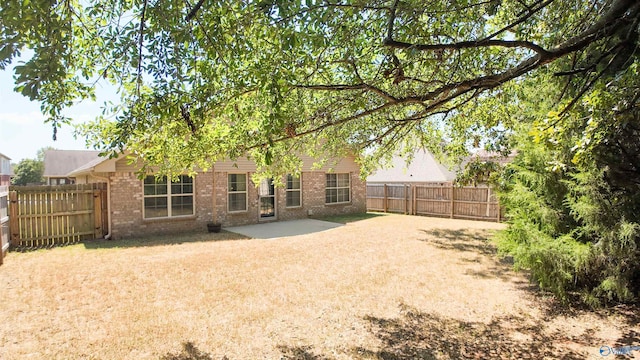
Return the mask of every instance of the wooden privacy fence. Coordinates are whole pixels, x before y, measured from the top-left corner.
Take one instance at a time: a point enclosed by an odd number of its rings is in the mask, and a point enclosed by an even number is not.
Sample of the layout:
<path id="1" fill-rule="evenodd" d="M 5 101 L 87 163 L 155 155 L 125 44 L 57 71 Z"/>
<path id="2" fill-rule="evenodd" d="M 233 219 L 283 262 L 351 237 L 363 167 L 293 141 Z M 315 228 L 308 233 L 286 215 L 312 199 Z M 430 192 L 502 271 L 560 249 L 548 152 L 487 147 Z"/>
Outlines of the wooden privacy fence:
<path id="1" fill-rule="evenodd" d="M 490 187 L 483 186 L 479 187 L 461 187 L 448 183 L 425 183 L 421 184 L 367 184 L 367 210 L 399 213 L 415 215 L 421 215 L 456 218 L 495 221 L 501 221 L 500 207 L 496 195 Z"/>
<path id="2" fill-rule="evenodd" d="M 9 249 L 10 244 L 9 223 L 9 216 L 8 203 L 9 191 L 8 186 L 0 186 L 0 266 L 3 262 L 4 257 Z"/>
<path id="3" fill-rule="evenodd" d="M 9 193 L 9 206 L 10 240 L 12 249 L 35 249 L 75 243 L 85 240 L 102 237 L 107 226 L 106 207 L 106 184 L 86 184 L 82 185 L 38 186 L 11 186 Z"/>

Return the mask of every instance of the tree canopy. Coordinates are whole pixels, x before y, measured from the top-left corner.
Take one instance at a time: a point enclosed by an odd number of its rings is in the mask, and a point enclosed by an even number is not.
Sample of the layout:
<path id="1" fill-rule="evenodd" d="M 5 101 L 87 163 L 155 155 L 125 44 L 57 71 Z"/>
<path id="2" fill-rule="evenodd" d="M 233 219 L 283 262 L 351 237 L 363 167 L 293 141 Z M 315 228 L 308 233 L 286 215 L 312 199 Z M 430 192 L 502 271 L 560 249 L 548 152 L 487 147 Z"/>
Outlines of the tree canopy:
<path id="1" fill-rule="evenodd" d="M 43 179 L 43 175 L 44 167 L 42 160 L 32 159 L 23 159 L 14 167 L 15 176 L 12 180 L 12 185 L 22 185 L 37 184 L 41 183 Z"/>
<path id="2" fill-rule="evenodd" d="M 562 116 L 605 75 L 623 72 L 635 60 L 640 4 L 633 0 L 528 0 L 524 1 L 424 0 L 321 1 L 317 0 L 204 1 L 148 0 L 45 1 L 11 0 L 0 3 L 0 69 L 8 66 L 29 48 L 30 59 L 15 66 L 16 90 L 40 103 L 54 129 L 68 121 L 61 111 L 79 99 L 92 98 L 97 83 L 104 80 L 117 85 L 123 103 L 105 106 L 104 116 L 80 130 L 96 147 L 115 152 L 126 148 L 163 172 L 174 173 L 199 166 L 207 168 L 218 158 L 249 155 L 271 173 L 297 168 L 296 152 L 306 152 L 321 158 L 350 151 L 361 155 L 364 168 L 400 148 L 410 153 L 418 145 L 457 156 L 481 142 L 501 147 L 518 120 L 518 116 L 501 116 L 506 103 L 517 103 L 522 80 L 544 69 L 577 91 L 564 95 L 565 107 L 557 112 Z"/>

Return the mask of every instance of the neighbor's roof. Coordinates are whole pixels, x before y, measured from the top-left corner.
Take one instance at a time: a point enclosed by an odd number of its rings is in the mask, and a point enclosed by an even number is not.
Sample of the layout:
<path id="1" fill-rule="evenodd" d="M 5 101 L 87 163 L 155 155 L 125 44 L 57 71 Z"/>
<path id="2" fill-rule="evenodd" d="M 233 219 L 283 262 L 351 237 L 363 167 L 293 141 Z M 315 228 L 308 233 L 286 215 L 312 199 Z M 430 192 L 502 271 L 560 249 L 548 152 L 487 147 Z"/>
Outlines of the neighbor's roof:
<path id="1" fill-rule="evenodd" d="M 10 160 L 12 159 L 7 156 L 1 153 L 0 152 L 0 157 L 3 157 L 9 160 Z"/>
<path id="2" fill-rule="evenodd" d="M 414 154 L 413 160 L 407 165 L 406 159 L 398 155 L 394 156 L 391 161 L 389 168 L 378 170 L 367 178 L 367 182 L 446 182 L 453 181 L 457 174 L 438 162 L 431 153 L 423 149 L 418 149 Z"/>
<path id="3" fill-rule="evenodd" d="M 46 150 L 44 156 L 44 177 L 64 177 L 72 171 L 90 162 L 100 159 L 99 155 L 100 151 L 76 150 Z"/>

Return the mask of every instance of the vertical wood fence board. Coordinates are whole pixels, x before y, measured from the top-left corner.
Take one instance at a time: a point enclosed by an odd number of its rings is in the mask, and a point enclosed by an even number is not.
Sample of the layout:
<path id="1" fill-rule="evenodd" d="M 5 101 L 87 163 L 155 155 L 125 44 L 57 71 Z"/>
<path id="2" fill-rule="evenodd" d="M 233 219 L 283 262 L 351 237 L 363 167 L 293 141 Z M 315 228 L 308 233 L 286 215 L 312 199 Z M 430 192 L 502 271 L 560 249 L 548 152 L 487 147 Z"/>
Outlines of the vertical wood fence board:
<path id="1" fill-rule="evenodd" d="M 494 192 L 488 187 L 459 187 L 449 183 L 438 183 L 434 184 L 367 184 L 367 210 L 445 217 L 495 221 L 500 219 L 500 207 Z"/>
<path id="2" fill-rule="evenodd" d="M 94 237 L 97 238 L 101 237 L 102 233 L 102 201 L 101 192 L 98 190 L 94 190 L 93 195 L 92 193 L 94 205 L 93 213 L 94 217 Z"/>
<path id="3" fill-rule="evenodd" d="M 84 240 L 101 237 L 104 231 L 106 222 L 106 187 L 101 184 L 86 184 L 80 185 L 25 187 L 13 187 L 10 193 L 11 211 L 10 219 L 11 225 L 11 246 L 15 248 L 38 248 L 77 243 Z"/>
<path id="4" fill-rule="evenodd" d="M 17 246 L 19 242 L 20 224 L 18 216 L 19 212 L 19 207 L 17 203 L 17 193 L 10 191 L 9 195 L 9 199 L 10 203 L 9 206 L 10 210 L 10 214 L 9 218 L 11 238 L 10 240 L 12 246 Z"/>

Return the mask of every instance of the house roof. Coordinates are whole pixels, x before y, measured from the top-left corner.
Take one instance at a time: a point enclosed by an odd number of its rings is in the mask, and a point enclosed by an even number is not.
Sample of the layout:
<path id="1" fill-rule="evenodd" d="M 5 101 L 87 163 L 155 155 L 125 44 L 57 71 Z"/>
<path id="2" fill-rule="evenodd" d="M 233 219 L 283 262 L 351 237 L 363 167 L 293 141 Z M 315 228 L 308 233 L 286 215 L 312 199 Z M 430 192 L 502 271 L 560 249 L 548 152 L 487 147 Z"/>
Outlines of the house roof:
<path id="1" fill-rule="evenodd" d="M 91 172 L 95 167 L 97 165 L 107 160 L 107 159 L 100 157 L 97 158 L 81 166 L 70 171 L 67 175 L 68 176 L 76 176 L 80 174 L 83 174 Z"/>
<path id="2" fill-rule="evenodd" d="M 1 153 L 0 154 L 0 158 L 4 158 L 10 160 L 12 159 L 7 156 Z"/>
<path id="3" fill-rule="evenodd" d="M 98 157 L 71 170 L 65 176 L 72 177 L 76 177 L 80 176 L 93 174 L 98 173 L 111 172 L 115 171 L 115 165 L 116 161 L 125 157 L 129 154 L 125 152 L 116 157 L 112 158 L 108 157 Z"/>
<path id="4" fill-rule="evenodd" d="M 367 182 L 385 182 L 389 183 L 394 182 L 447 182 L 452 181 L 457 177 L 455 173 L 437 161 L 431 153 L 423 149 L 420 149 L 415 152 L 411 163 L 407 164 L 406 159 L 398 155 L 393 157 L 389 168 L 378 170 L 367 178 Z"/>
<path id="5" fill-rule="evenodd" d="M 100 151 L 74 150 L 46 150 L 44 156 L 44 177 L 65 177 L 73 170 L 97 159 L 100 159 L 99 155 Z"/>

